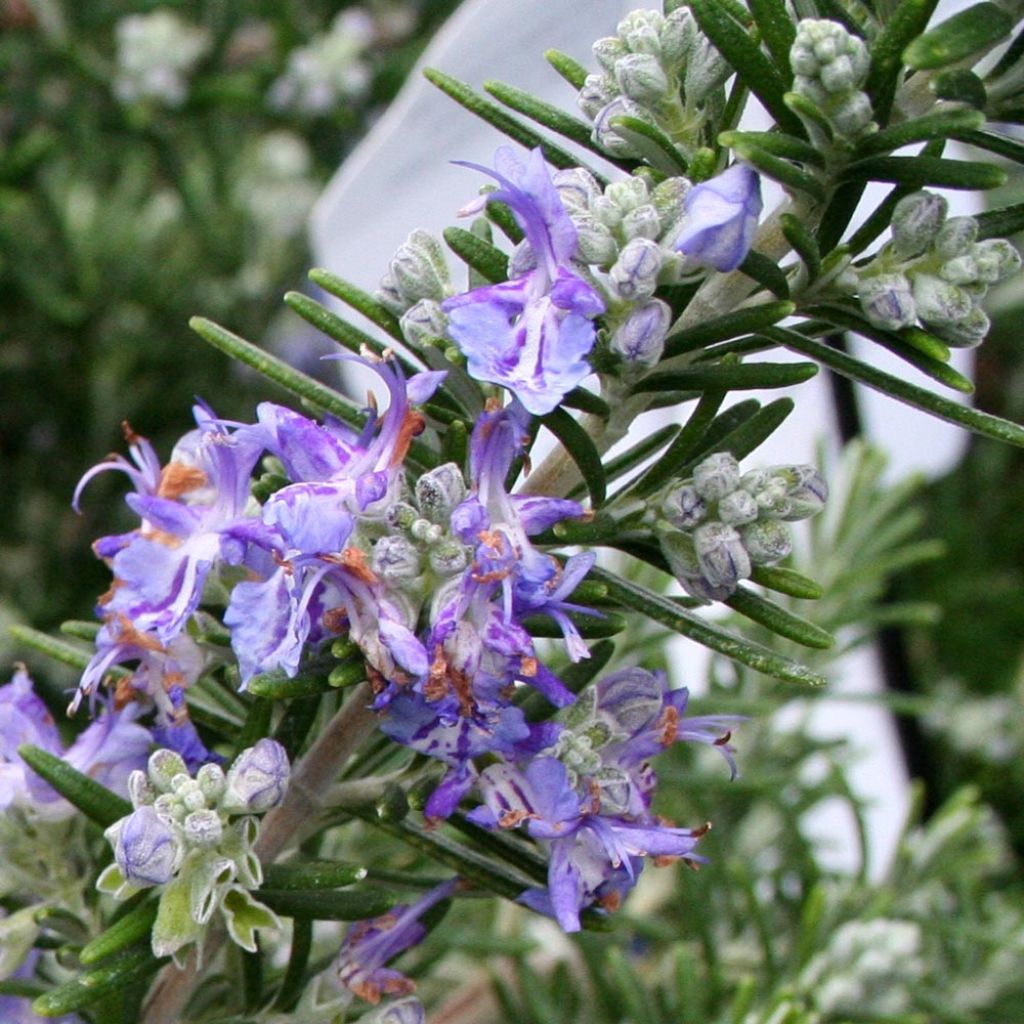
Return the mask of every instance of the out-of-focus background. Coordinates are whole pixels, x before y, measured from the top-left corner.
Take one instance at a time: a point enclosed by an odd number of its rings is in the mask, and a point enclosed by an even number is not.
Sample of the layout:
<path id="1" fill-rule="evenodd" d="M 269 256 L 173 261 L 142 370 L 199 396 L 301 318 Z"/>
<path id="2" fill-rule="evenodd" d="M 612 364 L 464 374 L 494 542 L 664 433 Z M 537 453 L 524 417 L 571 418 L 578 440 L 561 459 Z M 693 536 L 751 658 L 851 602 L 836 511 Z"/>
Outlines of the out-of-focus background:
<path id="1" fill-rule="evenodd" d="M 92 482 L 80 516 L 68 505 L 78 477 L 112 451 L 123 451 L 122 421 L 152 440 L 163 458 L 188 426 L 192 398 L 203 397 L 225 418 L 249 419 L 258 400 L 277 395 L 194 338 L 186 320 L 200 313 L 315 369 L 307 327 L 280 305 L 284 290 L 305 287 L 309 213 L 330 177 L 384 110 L 457 0 L 127 2 L 108 0 L 0 0 L 0 620 L 54 631 L 65 618 L 87 618 L 109 575 L 87 549 L 92 539 L 130 525 L 120 514 L 123 481 L 111 474 Z M 791 825 L 820 801 L 843 798 L 859 813 L 842 782 L 856 751 L 802 733 L 750 726 L 741 756 L 751 776 L 732 784 L 678 756 L 662 773 L 677 784 L 665 813 L 715 815 L 714 866 L 683 891 L 689 924 L 711 912 L 728 934 L 720 948 L 713 923 L 700 928 L 696 953 L 675 954 L 678 984 L 688 970 L 705 989 L 689 1009 L 713 1016 L 733 994 L 736 963 L 760 980 L 786 980 L 813 1020 L 923 1020 L 1019 1020 L 1023 996 L 1001 990 L 999 950 L 1024 949 L 1020 915 L 991 905 L 990 882 L 1012 887 L 1022 882 L 1024 755 L 1024 455 L 1016 449 L 972 438 L 961 463 L 942 477 L 899 492 L 896 511 L 910 513 L 908 532 L 876 575 L 850 630 L 900 623 L 883 637 L 889 689 L 877 699 L 896 713 L 910 770 L 925 781 L 923 816 L 945 807 L 928 831 L 910 831 L 874 898 L 838 900 L 816 924 L 808 916 L 823 876 L 811 843 Z M 1023 291 L 1018 280 L 992 295 L 993 333 L 976 355 L 977 405 L 1013 419 L 1024 419 Z M 598 990 L 604 974 L 618 971 L 619 989 L 605 999 L 611 1019 L 642 1018 L 621 994 L 633 967 L 586 939 L 581 948 Z M 519 962 L 501 993 L 508 1020 L 546 1013 L 540 991 Z M 772 688 L 753 689 L 715 665 L 708 699 L 739 693 L 757 712 L 789 699 Z M 958 933 L 937 953 L 929 928 L 969 907 L 993 949 Z M 893 1009 L 835 981 L 858 972 L 867 989 L 907 985 L 926 994 Z M 643 939 L 657 955 L 677 937 L 663 897 L 653 899 Z M 861 951 L 887 944 L 909 965 L 899 977 L 857 966 Z M 795 967 L 771 962 L 771 935 L 788 929 L 809 944 Z M 992 989 L 984 1011 L 963 992 L 958 1003 L 943 986 L 974 972 Z M 875 485 L 876 463 L 848 458 L 846 472 Z M 960 893 L 926 888 L 956 869 L 967 879 Z M 69 679 L 37 657 L 32 671 L 57 688 Z M 830 536 L 804 550 L 813 576 Z M 4 673 L 18 655 L 3 629 L 0 642 Z M 590 34 L 581 28 L 575 57 L 586 63 Z M 878 482 L 875 498 L 894 493 Z"/>

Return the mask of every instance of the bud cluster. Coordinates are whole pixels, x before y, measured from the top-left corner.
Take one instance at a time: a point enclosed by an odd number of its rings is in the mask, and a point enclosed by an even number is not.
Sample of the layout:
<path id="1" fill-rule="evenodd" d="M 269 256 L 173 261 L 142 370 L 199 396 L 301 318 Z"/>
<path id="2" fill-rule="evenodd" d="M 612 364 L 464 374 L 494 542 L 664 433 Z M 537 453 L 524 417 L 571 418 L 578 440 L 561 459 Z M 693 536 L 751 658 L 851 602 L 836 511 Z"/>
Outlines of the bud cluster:
<path id="1" fill-rule="evenodd" d="M 726 600 L 735 590 L 740 581 L 750 577 L 755 565 L 774 565 L 791 554 L 792 538 L 786 523 L 806 519 L 822 510 L 829 490 L 816 468 L 808 465 L 785 465 L 756 470 L 741 475 L 738 461 L 729 453 L 714 453 L 694 468 L 692 477 L 669 489 L 659 504 L 661 515 L 672 527 L 658 529 L 660 545 L 676 577 L 691 595 L 707 600 Z"/>
<path id="2" fill-rule="evenodd" d="M 276 917 L 248 893 L 262 883 L 262 867 L 252 848 L 259 830 L 253 814 L 262 814 L 282 802 L 291 769 L 283 746 L 266 737 L 239 755 L 226 774 L 216 762 L 203 765 L 193 778 L 180 755 L 168 749 L 158 749 L 150 756 L 146 771 L 136 770 L 129 776 L 128 787 L 134 811 L 105 830 L 105 836 L 114 848 L 115 861 L 100 876 L 96 888 L 124 900 L 145 888 L 163 886 L 152 942 L 156 956 L 177 955 L 182 947 L 200 941 L 215 910 L 221 910 L 233 939 L 247 949 L 254 950 L 253 927 L 278 927 Z"/>
<path id="3" fill-rule="evenodd" d="M 947 203 L 942 197 L 923 190 L 902 198 L 895 208 L 892 221 L 892 240 L 871 263 L 857 272 L 855 285 L 865 317 L 878 327 L 894 331 L 919 321 L 949 344 L 960 347 L 974 347 L 986 338 L 990 321 L 980 305 L 990 286 L 1020 271 L 1021 257 L 1011 243 L 1004 239 L 977 240 L 978 224 L 972 216 L 947 217 Z"/>
<path id="4" fill-rule="evenodd" d="M 837 22 L 819 19 L 805 19 L 799 22 L 795 39 L 790 51 L 790 62 L 794 74 L 793 91 L 812 102 L 828 120 L 836 135 L 850 141 L 877 130 L 870 100 L 861 88 L 866 79 L 870 64 L 869 54 L 863 41 Z"/>
<path id="5" fill-rule="evenodd" d="M 375 297 L 397 316 L 401 316 L 424 299 L 431 303 L 425 308 L 432 310 L 453 292 L 443 248 L 438 240 L 427 231 L 419 229 L 412 232 L 388 263 L 388 269 L 381 281 Z"/>
<path id="6" fill-rule="evenodd" d="M 614 156 L 650 159 L 657 166 L 663 158 L 647 139 L 613 124 L 614 117 L 633 117 L 659 128 L 688 156 L 699 146 L 702 129 L 723 105 L 722 87 L 732 70 L 701 32 L 690 10 L 681 6 L 667 15 L 651 10 L 632 11 L 618 24 L 616 36 L 599 39 L 592 48 L 601 71 L 587 77 L 578 97 L 579 106 L 593 122 L 593 140 Z"/>

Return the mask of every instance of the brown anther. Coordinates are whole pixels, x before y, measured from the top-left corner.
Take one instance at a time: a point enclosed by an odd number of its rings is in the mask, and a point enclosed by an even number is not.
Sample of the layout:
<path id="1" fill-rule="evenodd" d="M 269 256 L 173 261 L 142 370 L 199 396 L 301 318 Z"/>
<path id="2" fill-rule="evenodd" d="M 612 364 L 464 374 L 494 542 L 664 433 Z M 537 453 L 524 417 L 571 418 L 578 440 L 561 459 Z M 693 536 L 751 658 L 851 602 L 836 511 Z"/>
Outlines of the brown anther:
<path id="1" fill-rule="evenodd" d="M 690 831 L 693 838 L 700 838 L 707 834 L 712 829 L 712 824 L 709 820 L 708 822 L 696 829 Z"/>
<path id="2" fill-rule="evenodd" d="M 380 694 L 387 686 L 387 680 L 378 670 L 367 664 L 366 667 L 367 679 L 374 694 Z"/>
<path id="3" fill-rule="evenodd" d="M 664 708 L 657 724 L 661 731 L 659 741 L 662 746 L 669 747 L 678 739 L 680 716 L 678 709 L 671 704 Z"/>
<path id="4" fill-rule="evenodd" d="M 182 538 L 165 530 L 157 529 L 149 529 L 140 531 L 140 536 L 146 539 L 162 545 L 173 550 L 181 546 L 183 542 Z"/>
<path id="5" fill-rule="evenodd" d="M 286 559 L 275 550 L 271 550 L 271 556 L 274 562 L 278 567 L 283 569 L 287 575 L 293 575 L 293 567 L 290 561 Z"/>
<path id="6" fill-rule="evenodd" d="M 163 688 L 167 693 L 176 687 L 185 687 L 185 677 L 181 672 L 173 671 L 164 673 L 161 682 Z"/>
<path id="7" fill-rule="evenodd" d="M 520 674 L 527 678 L 532 678 L 536 676 L 538 671 L 539 665 L 536 657 L 528 656 L 522 656 L 520 664 Z"/>
<path id="8" fill-rule="evenodd" d="M 485 401 L 485 412 L 491 414 L 500 411 L 502 407 L 500 399 L 492 396 L 487 398 Z"/>
<path id="9" fill-rule="evenodd" d="M 97 602 L 100 606 L 105 606 L 112 600 L 117 590 L 124 585 L 121 579 L 114 577 L 108 590 L 98 597 Z"/>
<path id="10" fill-rule="evenodd" d="M 134 701 L 137 697 L 137 692 L 131 681 L 131 677 L 127 676 L 122 676 L 115 682 L 113 698 L 115 710 L 119 711 Z"/>
<path id="11" fill-rule="evenodd" d="M 124 614 L 117 614 L 116 619 L 118 630 L 117 642 L 139 647 L 145 650 L 162 653 L 166 650 L 154 637 L 138 630 L 131 621 Z"/>
<path id="12" fill-rule="evenodd" d="M 498 823 L 501 828 L 513 828 L 518 826 L 522 821 L 530 819 L 537 818 L 536 814 L 522 810 L 514 810 L 510 809 L 502 814 L 498 819 Z"/>
<path id="13" fill-rule="evenodd" d="M 121 424 L 122 433 L 126 442 L 130 445 L 134 445 L 144 439 L 135 432 L 128 421 L 124 420 Z"/>
<path id="14" fill-rule="evenodd" d="M 724 746 L 728 744 L 731 739 L 731 731 L 728 731 L 720 737 L 715 740 L 714 741 L 713 745 Z"/>
<path id="15" fill-rule="evenodd" d="M 498 582 L 508 577 L 510 573 L 509 569 L 495 570 L 485 573 L 471 573 L 471 578 L 474 582 L 482 584 L 489 583 Z"/>
<path id="16" fill-rule="evenodd" d="M 177 462 L 169 462 L 161 471 L 157 492 L 158 497 L 175 500 L 179 498 L 184 494 L 202 487 L 206 485 L 208 481 L 207 475 L 200 469 Z"/>
<path id="17" fill-rule="evenodd" d="M 378 578 L 366 564 L 366 555 L 360 548 L 348 547 L 342 551 L 341 565 L 363 582 L 373 584 L 378 583 Z"/>
<path id="18" fill-rule="evenodd" d="M 651 863 L 657 868 L 669 867 L 680 859 L 678 856 L 665 854 L 656 856 L 651 859 Z"/>
<path id="19" fill-rule="evenodd" d="M 409 410 L 406 414 L 400 429 L 390 464 L 392 467 L 400 465 L 404 461 L 412 442 L 412 438 L 422 433 L 425 428 L 426 422 L 424 416 L 417 411 Z"/>
<path id="20" fill-rule="evenodd" d="M 325 610 L 321 617 L 321 623 L 325 629 L 334 634 L 340 634 L 347 631 L 349 623 L 349 619 L 347 610 L 341 606 Z"/>
<path id="21" fill-rule="evenodd" d="M 622 904 L 622 897 L 620 892 L 614 890 L 609 892 L 598 901 L 600 906 L 605 910 L 609 912 L 615 912 L 619 910 Z"/>
<path id="22" fill-rule="evenodd" d="M 478 534 L 478 538 L 484 545 L 500 554 L 504 549 L 504 535 L 499 531 L 480 530 Z"/>

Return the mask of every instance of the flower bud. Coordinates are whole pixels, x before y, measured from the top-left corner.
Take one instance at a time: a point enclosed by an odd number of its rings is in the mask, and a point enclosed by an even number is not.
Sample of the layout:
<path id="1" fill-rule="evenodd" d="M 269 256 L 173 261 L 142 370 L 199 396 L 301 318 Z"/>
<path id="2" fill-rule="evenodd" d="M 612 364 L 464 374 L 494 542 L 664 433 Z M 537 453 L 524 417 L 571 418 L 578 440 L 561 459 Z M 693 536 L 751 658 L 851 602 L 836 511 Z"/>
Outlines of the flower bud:
<path id="1" fill-rule="evenodd" d="M 922 254 L 936 237 L 946 217 L 948 204 L 944 197 L 922 190 L 906 196 L 897 203 L 893 211 L 891 225 L 894 249 L 901 258 L 911 258 Z"/>
<path id="2" fill-rule="evenodd" d="M 405 537 L 394 535 L 379 537 L 374 546 L 372 556 L 372 567 L 374 572 L 387 582 L 396 585 L 413 581 L 421 572 L 420 554 L 416 547 Z"/>
<path id="3" fill-rule="evenodd" d="M 693 485 L 683 485 L 669 494 L 662 506 L 662 512 L 666 519 L 679 529 L 688 531 L 693 529 L 705 520 L 708 513 L 708 507 L 706 502 Z"/>
<path id="4" fill-rule="evenodd" d="M 737 526 L 752 522 L 757 519 L 759 512 L 756 500 L 748 491 L 739 488 L 724 496 L 719 502 L 717 509 L 717 516 L 723 522 L 731 526 Z"/>
<path id="5" fill-rule="evenodd" d="M 169 881 L 180 863 L 181 849 L 172 827 L 159 816 L 153 807 L 143 806 L 119 821 L 106 834 L 114 843 L 115 859 L 125 880 L 133 885 L 144 887 L 163 884 Z"/>
<path id="6" fill-rule="evenodd" d="M 196 776 L 196 781 L 199 788 L 209 805 L 216 804 L 222 795 L 226 784 L 223 769 L 216 763 L 207 763 L 200 768 Z"/>
<path id="7" fill-rule="evenodd" d="M 792 539 L 789 530 L 781 521 L 766 518 L 739 528 L 743 544 L 752 562 L 759 565 L 772 565 L 787 557 L 792 552 Z"/>
<path id="8" fill-rule="evenodd" d="M 631 52 L 638 54 L 649 54 L 660 58 L 660 34 L 664 24 L 664 19 L 661 13 L 651 10 L 637 9 L 628 14 L 617 24 L 617 33 Z"/>
<path id="9" fill-rule="evenodd" d="M 616 62 L 630 53 L 629 49 L 625 42 L 618 36 L 601 38 L 595 41 L 592 46 L 592 51 L 598 65 L 609 75 L 614 75 Z"/>
<path id="10" fill-rule="evenodd" d="M 599 111 L 594 118 L 592 133 L 592 140 L 612 156 L 634 157 L 638 155 L 637 145 L 630 139 L 620 133 L 619 129 L 611 124 L 612 119 L 625 116 L 641 120 L 653 125 L 652 117 L 645 108 L 625 97 L 617 96 Z"/>
<path id="11" fill-rule="evenodd" d="M 969 216 L 952 217 L 945 221 L 935 238 L 934 247 L 937 254 L 944 260 L 948 260 L 965 253 L 969 252 L 977 237 L 978 228 L 976 220 Z"/>
<path id="12" fill-rule="evenodd" d="M 420 518 L 418 510 L 410 504 L 405 502 L 397 502 L 387 507 L 385 514 L 385 520 L 391 529 L 408 532 L 416 520 Z"/>
<path id="13" fill-rule="evenodd" d="M 429 298 L 441 303 L 449 293 L 448 270 L 440 243 L 426 231 L 416 229 L 398 249 L 388 265 L 388 271 L 396 283 L 399 291 L 408 306 L 424 298 Z"/>
<path id="14" fill-rule="evenodd" d="M 428 558 L 431 567 L 438 575 L 449 576 L 463 571 L 469 563 L 469 555 L 466 547 L 454 540 L 447 540 L 431 547 Z"/>
<path id="15" fill-rule="evenodd" d="M 571 215 L 588 212 L 592 201 L 603 192 L 592 174 L 588 171 L 578 167 L 559 170 L 552 175 L 552 181 L 564 206 Z"/>
<path id="16" fill-rule="evenodd" d="M 185 763 L 181 756 L 172 750 L 162 748 L 155 751 L 150 755 L 147 766 L 147 773 L 150 781 L 157 791 L 165 793 L 171 791 L 174 778 L 179 775 L 188 775 Z"/>
<path id="17" fill-rule="evenodd" d="M 223 827 L 221 819 L 217 812 L 211 809 L 200 809 L 192 812 L 184 820 L 182 828 L 184 836 L 187 842 L 195 846 L 205 849 L 215 847 L 221 840 L 223 833 Z"/>
<path id="18" fill-rule="evenodd" d="M 416 499 L 421 512 L 436 523 L 447 523 L 453 509 L 465 499 L 466 487 L 461 469 L 455 462 L 449 462 L 437 467 L 418 478 L 415 487 Z"/>
<path id="19" fill-rule="evenodd" d="M 607 75 L 592 74 L 587 76 L 577 98 L 577 103 L 580 108 L 591 120 L 596 121 L 603 109 L 615 100 L 617 96 L 617 84 L 613 78 Z"/>
<path id="20" fill-rule="evenodd" d="M 206 807 L 206 799 L 195 780 L 189 779 L 187 785 L 180 788 L 176 794 L 178 798 L 182 803 L 186 810 L 191 811 L 197 811 Z"/>
<path id="21" fill-rule="evenodd" d="M 286 752 L 280 744 L 270 738 L 263 738 L 254 746 L 242 751 L 229 770 L 226 779 L 226 789 L 221 801 L 221 809 L 230 813 L 262 813 L 277 805 L 283 798 L 288 783 L 290 768 Z"/>
<path id="22" fill-rule="evenodd" d="M 699 33 L 696 21 L 688 7 L 679 7 L 666 16 L 659 37 L 663 67 L 673 69 L 682 65 Z"/>
<path id="23" fill-rule="evenodd" d="M 127 782 L 127 790 L 129 798 L 135 808 L 145 805 L 152 805 L 157 798 L 158 792 L 148 779 L 146 772 L 136 769 L 130 773 Z"/>
<path id="24" fill-rule="evenodd" d="M 663 236 L 671 231 L 671 241 L 675 240 L 675 231 L 683 217 L 685 198 L 691 187 L 690 182 L 681 176 L 667 179 L 656 186 L 650 195 L 651 202 L 658 214 Z"/>
<path id="25" fill-rule="evenodd" d="M 970 294 L 958 286 L 947 282 L 930 274 L 919 274 L 913 280 L 913 294 L 919 318 L 929 325 L 940 326 L 954 324 L 968 317 L 975 306 Z"/>
<path id="26" fill-rule="evenodd" d="M 974 284 L 978 282 L 980 275 L 975 259 L 969 252 L 946 261 L 939 269 L 939 276 L 947 282 L 961 286 Z"/>
<path id="27" fill-rule="evenodd" d="M 934 332 L 949 344 L 955 347 L 970 348 L 977 346 L 986 338 L 990 328 L 990 320 L 983 310 L 975 305 L 966 316 L 954 323 L 933 326 Z"/>
<path id="28" fill-rule="evenodd" d="M 973 255 L 978 274 L 980 280 L 987 284 L 994 284 L 1006 279 L 1019 271 L 1021 267 L 1021 256 L 1013 245 L 1005 239 L 995 238 L 977 243 L 973 248 Z"/>
<path id="29" fill-rule="evenodd" d="M 619 295 L 624 299 L 633 300 L 647 298 L 655 291 L 663 257 L 661 248 L 658 244 L 647 238 L 636 238 L 627 243 L 609 273 L 611 279 Z"/>
<path id="30" fill-rule="evenodd" d="M 653 205 L 648 202 L 628 212 L 622 219 L 621 228 L 624 237 L 627 241 L 640 237 L 656 240 L 661 232 L 661 221 L 657 211 Z"/>
<path id="31" fill-rule="evenodd" d="M 866 317 L 873 325 L 888 330 L 896 330 L 914 324 L 917 314 L 910 283 L 902 273 L 887 273 L 861 278 L 859 285 L 859 298 L 862 309 Z"/>
<path id="32" fill-rule="evenodd" d="M 626 320 L 616 328 L 609 341 L 609 348 L 630 367 L 648 368 L 658 363 L 664 348 L 664 342 L 671 320 L 671 309 L 665 302 L 652 299 L 631 311 Z"/>
<path id="33" fill-rule="evenodd" d="M 663 100 L 669 90 L 669 82 L 657 58 L 648 53 L 632 53 L 615 62 L 614 71 L 616 80 L 623 94 L 636 102 L 646 105 L 653 105 Z"/>
<path id="34" fill-rule="evenodd" d="M 780 518 L 792 521 L 808 518 L 819 513 L 824 507 L 828 497 L 828 485 L 815 466 L 807 465 L 795 465 L 788 468 L 790 478 L 788 489 L 789 512 Z"/>
<path id="35" fill-rule="evenodd" d="M 749 577 L 751 572 L 751 560 L 738 532 L 734 527 L 713 520 L 697 528 L 693 536 L 695 550 L 703 577 L 714 587 L 735 588 L 739 581 Z"/>
<path id="36" fill-rule="evenodd" d="M 412 343 L 421 345 L 437 338 L 444 338 L 447 332 L 448 318 L 436 301 L 432 299 L 421 299 L 404 311 L 400 317 L 400 326 L 403 336 Z"/>
<path id="37" fill-rule="evenodd" d="M 693 44 L 685 72 L 683 87 L 688 103 L 696 105 L 704 102 L 714 90 L 722 86 L 733 70 L 726 60 L 706 37 L 698 35 Z"/>
<path id="38" fill-rule="evenodd" d="M 693 187 L 687 194 L 684 203 L 685 218 L 682 231 L 675 243 L 675 248 L 695 260 L 721 271 L 734 270 L 744 260 L 752 244 L 762 206 L 759 176 L 746 165 L 737 163 L 718 176 Z"/>
<path id="39" fill-rule="evenodd" d="M 729 452 L 711 454 L 695 467 L 693 473 L 693 485 L 697 492 L 707 501 L 717 501 L 737 488 L 740 482 L 739 463 Z"/>
<path id="40" fill-rule="evenodd" d="M 443 532 L 439 525 L 431 522 L 425 518 L 419 518 L 412 525 L 410 532 L 413 539 L 427 544 L 431 544 L 435 543 L 441 539 Z"/>
<path id="41" fill-rule="evenodd" d="M 591 214 L 574 215 L 573 219 L 577 235 L 577 247 L 576 258 L 582 262 L 590 265 L 607 266 L 613 263 L 617 257 L 619 248 L 614 236 L 608 227 Z"/>
<path id="42" fill-rule="evenodd" d="M 855 139 L 869 131 L 874 131 L 873 110 L 869 99 L 865 93 L 856 90 L 845 95 L 839 103 L 830 106 L 829 119 L 838 134 L 849 139 Z"/>

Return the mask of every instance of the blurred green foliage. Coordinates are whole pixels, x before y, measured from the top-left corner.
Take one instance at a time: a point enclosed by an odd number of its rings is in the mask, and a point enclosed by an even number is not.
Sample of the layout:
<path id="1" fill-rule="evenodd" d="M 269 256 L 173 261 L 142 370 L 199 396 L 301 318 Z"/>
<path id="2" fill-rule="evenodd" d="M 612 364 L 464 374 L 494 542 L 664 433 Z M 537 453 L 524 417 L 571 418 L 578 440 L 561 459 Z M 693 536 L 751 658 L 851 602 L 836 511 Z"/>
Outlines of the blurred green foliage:
<path id="1" fill-rule="evenodd" d="M 153 440 L 164 457 L 181 431 L 182 413 L 196 395 L 216 398 L 216 411 L 227 418 L 251 416 L 258 384 L 196 340 L 187 327 L 188 317 L 201 311 L 252 337 L 265 337 L 286 288 L 298 284 L 307 259 L 304 223 L 319 190 L 378 111 L 395 93 L 430 34 L 457 0 L 371 0 L 361 5 L 315 0 L 293 3 L 206 0 L 174 3 L 49 0 L 3 0 L 0 4 L 0 428 L 0 482 L 5 510 L 0 537 L 0 619 L 13 616 L 46 628 L 84 612 L 104 586 L 105 569 L 81 555 L 93 538 L 112 524 L 104 499 L 117 485 L 100 479 L 77 518 L 68 507 L 76 479 L 110 451 L 122 451 L 121 421 Z"/>

